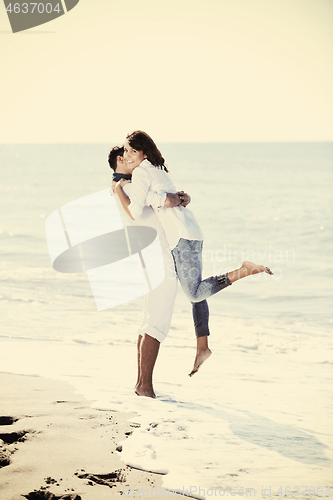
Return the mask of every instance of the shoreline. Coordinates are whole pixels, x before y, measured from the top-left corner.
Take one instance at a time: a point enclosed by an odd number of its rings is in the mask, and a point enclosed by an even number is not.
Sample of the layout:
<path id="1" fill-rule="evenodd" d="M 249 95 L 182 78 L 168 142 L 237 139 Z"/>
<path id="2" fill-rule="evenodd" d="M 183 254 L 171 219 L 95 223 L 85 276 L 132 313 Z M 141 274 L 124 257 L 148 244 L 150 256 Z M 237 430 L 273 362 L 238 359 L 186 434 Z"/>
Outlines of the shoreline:
<path id="1" fill-rule="evenodd" d="M 111 410 L 102 411 L 91 408 L 91 402 L 76 392 L 70 383 L 41 377 L 0 373 L 0 496 L 6 500 L 39 499 L 56 500 L 66 496 L 66 500 L 102 500 L 124 494 L 122 489 L 145 490 L 147 497 L 153 496 L 147 491 L 162 485 L 162 475 L 147 472 L 126 466 L 120 459 L 117 451 L 118 443 L 126 439 L 137 425 L 126 421 L 135 415 Z"/>

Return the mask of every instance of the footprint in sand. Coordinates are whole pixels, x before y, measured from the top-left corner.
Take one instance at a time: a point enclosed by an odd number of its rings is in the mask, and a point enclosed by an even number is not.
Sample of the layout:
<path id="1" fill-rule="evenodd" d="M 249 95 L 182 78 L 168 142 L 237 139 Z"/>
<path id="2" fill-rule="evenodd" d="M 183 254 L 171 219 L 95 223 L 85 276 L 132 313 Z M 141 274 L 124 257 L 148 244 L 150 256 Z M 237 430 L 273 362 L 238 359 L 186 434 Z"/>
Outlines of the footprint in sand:
<path id="1" fill-rule="evenodd" d="M 17 421 L 19 419 L 8 416 L 0 416 L 0 426 L 4 426 L 11 425 Z"/>
<path id="2" fill-rule="evenodd" d="M 120 469 L 108 474 L 91 474 L 87 473 L 77 472 L 74 474 L 80 479 L 85 479 L 89 482 L 87 483 L 93 485 L 96 484 L 107 486 L 111 488 L 120 482 L 125 482 L 126 480 L 123 470 Z"/>
<path id="3" fill-rule="evenodd" d="M 0 433 L 0 440 L 1 440 L 6 444 L 11 444 L 19 442 L 24 442 L 26 438 L 24 437 L 27 433 L 27 431 L 19 431 L 21 432 L 4 433 Z"/>
<path id="4" fill-rule="evenodd" d="M 18 431 L 20 432 L 2 433 L 0 431 L 0 439 L 4 444 L 0 443 L 0 468 L 10 465 L 10 457 L 13 452 L 6 449 L 5 444 L 10 445 L 19 442 L 25 441 L 25 435 L 29 432 L 25 431 Z M 40 489 L 21 496 L 29 500 L 82 500 L 80 495 L 73 494 L 66 494 L 61 496 L 57 496 L 50 492 Z M 8 426 L 12 425 L 20 419 L 9 416 L 0 416 L 0 426 Z M 54 480 L 51 478 L 46 478 L 46 484 L 53 484 Z"/>
<path id="5" fill-rule="evenodd" d="M 81 496 L 73 494 L 68 494 L 60 496 L 57 496 L 50 492 L 41 490 L 34 490 L 36 491 L 32 492 L 27 495 L 21 495 L 28 500 L 82 500 Z"/>
<path id="6" fill-rule="evenodd" d="M 25 440 L 24 436 L 28 433 L 25 431 L 20 431 L 22 432 L 0 433 L 0 441 L 3 441 L 0 444 L 0 468 L 10 465 L 10 459 L 12 452 L 7 449 L 5 445 L 10 445 L 17 442 L 22 442 Z M 0 426 L 9 426 L 15 423 L 18 419 L 13 417 L 7 416 L 0 416 Z"/>

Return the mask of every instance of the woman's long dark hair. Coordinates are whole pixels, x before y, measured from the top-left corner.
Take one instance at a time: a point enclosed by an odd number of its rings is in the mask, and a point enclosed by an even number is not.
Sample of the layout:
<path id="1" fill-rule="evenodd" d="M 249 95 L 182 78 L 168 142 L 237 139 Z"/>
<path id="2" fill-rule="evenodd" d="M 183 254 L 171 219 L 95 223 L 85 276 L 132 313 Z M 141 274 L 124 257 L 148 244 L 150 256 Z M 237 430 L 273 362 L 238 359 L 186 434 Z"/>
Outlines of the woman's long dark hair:
<path id="1" fill-rule="evenodd" d="M 167 172 L 169 172 L 165 164 L 165 161 L 155 143 L 149 135 L 144 132 L 139 130 L 140 131 L 135 131 L 130 134 L 128 134 L 126 138 L 130 146 L 138 151 L 142 151 L 147 157 L 147 158 L 151 164 L 157 167 L 161 167 Z"/>

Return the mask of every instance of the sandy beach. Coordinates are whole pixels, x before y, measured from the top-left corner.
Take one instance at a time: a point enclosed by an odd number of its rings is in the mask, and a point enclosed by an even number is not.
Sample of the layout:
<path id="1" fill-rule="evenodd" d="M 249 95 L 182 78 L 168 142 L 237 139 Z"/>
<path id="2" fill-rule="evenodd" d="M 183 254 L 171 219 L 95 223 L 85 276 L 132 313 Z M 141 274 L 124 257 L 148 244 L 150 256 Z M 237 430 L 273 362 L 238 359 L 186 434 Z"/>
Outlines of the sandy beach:
<path id="1" fill-rule="evenodd" d="M 0 420 L 0 496 L 2 500 L 21 500 L 25 498 L 32 500 L 54 500 L 58 499 L 75 500 L 102 500 L 120 496 L 124 489 L 144 489 L 147 496 L 151 496 L 147 490 L 156 487 L 162 483 L 160 475 L 139 471 L 124 465 L 120 460 L 116 450 L 118 443 L 130 435 L 136 424 L 126 422 L 133 415 L 110 411 L 100 411 L 92 409 L 89 401 L 76 394 L 70 384 L 39 377 L 12 375 L 0 373 L 0 397 L 1 401 Z"/>

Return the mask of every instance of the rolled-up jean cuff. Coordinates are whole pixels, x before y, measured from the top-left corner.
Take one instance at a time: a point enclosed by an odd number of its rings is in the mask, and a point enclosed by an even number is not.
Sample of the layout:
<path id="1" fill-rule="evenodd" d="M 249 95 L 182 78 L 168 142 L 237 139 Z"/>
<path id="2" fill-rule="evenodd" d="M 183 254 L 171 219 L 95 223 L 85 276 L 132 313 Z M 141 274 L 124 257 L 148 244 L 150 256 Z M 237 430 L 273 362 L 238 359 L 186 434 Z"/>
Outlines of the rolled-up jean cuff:
<path id="1" fill-rule="evenodd" d="M 199 327 L 195 327 L 195 333 L 197 338 L 200 337 L 209 336 L 210 334 L 210 332 L 208 326 L 197 326 Z"/>
<path id="2" fill-rule="evenodd" d="M 218 276 L 217 277 L 217 281 L 220 287 L 223 288 L 227 287 L 228 286 L 232 285 L 232 284 L 229 279 L 227 272 L 226 274 Z"/>
<path id="3" fill-rule="evenodd" d="M 164 333 L 155 328 L 148 325 L 144 325 L 144 326 L 140 328 L 138 332 L 140 334 L 139 335 L 143 336 L 147 333 L 150 337 L 154 338 L 161 343 L 162 342 L 165 340 L 166 336 Z"/>

